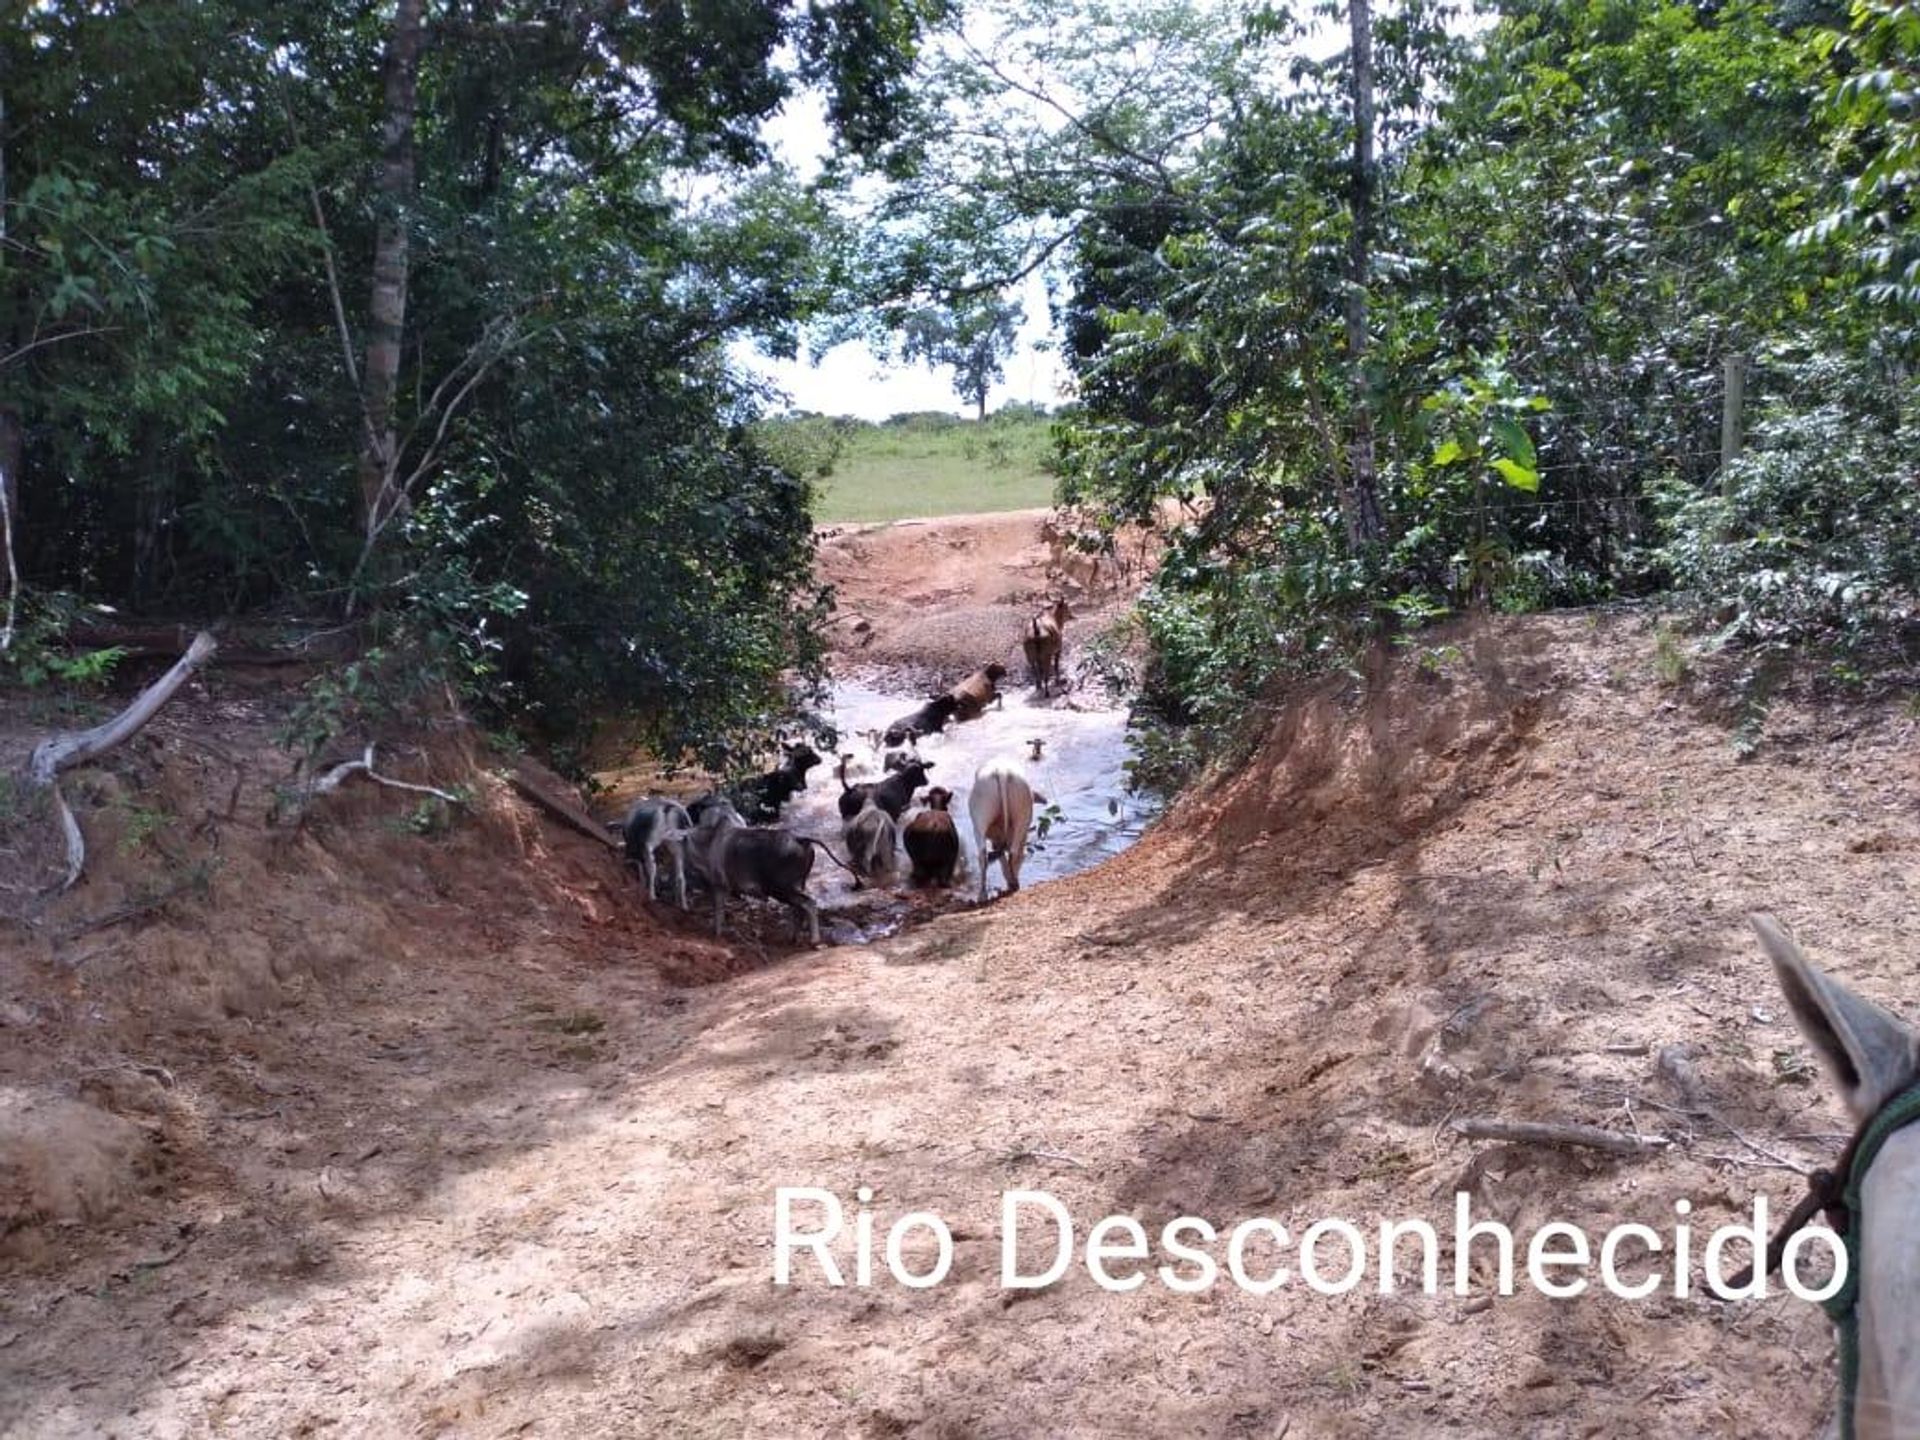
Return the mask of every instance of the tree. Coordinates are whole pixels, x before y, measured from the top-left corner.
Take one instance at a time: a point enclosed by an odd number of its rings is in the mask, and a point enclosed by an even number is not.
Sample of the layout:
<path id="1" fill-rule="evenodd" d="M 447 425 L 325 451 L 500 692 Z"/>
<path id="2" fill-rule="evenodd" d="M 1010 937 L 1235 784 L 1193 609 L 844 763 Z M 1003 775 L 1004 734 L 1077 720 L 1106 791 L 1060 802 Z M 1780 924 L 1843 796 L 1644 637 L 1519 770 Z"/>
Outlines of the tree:
<path id="1" fill-rule="evenodd" d="M 357 380 L 366 422 L 359 461 L 362 517 L 370 545 L 407 497 L 397 491 L 400 440 L 394 428 L 394 405 L 405 335 L 408 267 L 415 181 L 414 135 L 422 32 L 422 0 L 397 0 L 384 66 L 384 99 L 377 194 L 378 212 L 372 268 L 369 326 L 364 368 Z"/>
<path id="2" fill-rule="evenodd" d="M 953 388 L 961 398 L 975 406 L 979 420 L 985 421 L 990 387 L 1004 377 L 1004 362 L 1011 353 L 1024 312 L 1021 305 L 991 295 L 965 300 L 947 309 L 924 309 L 909 314 L 903 322 L 902 350 L 906 358 L 953 369 Z"/>
<path id="3" fill-rule="evenodd" d="M 744 335 L 783 345 L 840 292 L 845 245 L 822 194 L 868 165 L 887 165 L 913 102 L 909 79 L 923 28 L 941 15 L 939 0 L 604 4 L 597 0 L 106 0 L 86 6 L 55 1 L 0 29 L 0 467 L 21 503 L 9 507 L 30 616 L 61 590 L 138 614 L 350 616 L 361 644 L 464 682 L 481 704 L 564 741 L 610 703 L 642 708 L 661 743 L 725 756 L 793 703 L 783 676 L 819 667 L 805 489 L 760 456 L 747 434 L 757 399 L 727 372 L 726 344 Z M 809 187 L 769 162 L 760 136 L 767 117 L 803 88 L 825 96 L 838 151 L 824 184 Z"/>
<path id="4" fill-rule="evenodd" d="M 1374 90 L 1371 0 L 1348 0 L 1350 38 L 1349 75 L 1353 145 L 1345 316 L 1351 434 L 1343 498 L 1349 542 L 1357 550 L 1379 545 L 1385 537 L 1378 493 L 1371 399 L 1367 371 L 1369 294 L 1377 181 L 1374 126 Z"/>

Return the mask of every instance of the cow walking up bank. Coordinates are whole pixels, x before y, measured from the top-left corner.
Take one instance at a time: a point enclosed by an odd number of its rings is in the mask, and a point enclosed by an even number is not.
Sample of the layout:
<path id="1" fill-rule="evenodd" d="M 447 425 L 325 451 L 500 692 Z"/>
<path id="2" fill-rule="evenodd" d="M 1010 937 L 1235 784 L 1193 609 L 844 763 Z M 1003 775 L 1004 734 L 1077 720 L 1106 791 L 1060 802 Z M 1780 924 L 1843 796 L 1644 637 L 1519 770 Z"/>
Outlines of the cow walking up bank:
<path id="1" fill-rule="evenodd" d="M 1074 614 L 1066 598 L 1058 598 L 1047 609 L 1027 620 L 1022 639 L 1022 647 L 1027 660 L 1030 682 L 1044 696 L 1049 695 L 1051 686 L 1061 684 L 1062 678 L 1063 627 Z"/>

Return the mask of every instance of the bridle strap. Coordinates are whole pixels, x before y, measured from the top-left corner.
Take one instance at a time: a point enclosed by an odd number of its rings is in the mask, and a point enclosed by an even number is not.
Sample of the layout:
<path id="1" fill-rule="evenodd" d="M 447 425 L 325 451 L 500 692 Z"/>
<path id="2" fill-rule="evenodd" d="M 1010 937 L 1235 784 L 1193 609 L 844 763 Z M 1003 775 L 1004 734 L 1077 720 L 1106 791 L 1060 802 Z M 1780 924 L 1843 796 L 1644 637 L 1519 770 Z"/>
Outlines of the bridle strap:
<path id="1" fill-rule="evenodd" d="M 1838 1419 L 1840 1440 L 1852 1440 L 1859 1361 L 1857 1301 L 1863 1264 L 1863 1228 L 1855 1224 L 1862 1214 L 1862 1187 L 1868 1171 L 1887 1139 L 1904 1127 L 1920 1120 L 1920 1080 L 1916 1080 L 1890 1097 L 1856 1129 L 1833 1167 L 1812 1172 L 1807 1178 L 1808 1193 L 1777 1228 L 1766 1249 L 1763 1274 L 1770 1274 L 1781 1265 L 1787 1243 L 1820 1212 L 1843 1243 L 1848 1270 L 1840 1289 L 1821 1303 L 1836 1327 L 1841 1374 Z M 1725 1285 L 1728 1291 L 1742 1290 L 1752 1281 L 1755 1265 L 1749 1265 Z"/>
<path id="2" fill-rule="evenodd" d="M 1846 1203 L 1847 1178 L 1851 1172 L 1853 1158 L 1865 1126 L 1852 1137 L 1834 1169 L 1818 1169 L 1807 1175 L 1808 1191 L 1776 1228 L 1766 1247 L 1762 1274 L 1771 1275 L 1780 1268 L 1788 1242 L 1818 1214 L 1824 1214 L 1831 1229 L 1844 1238 L 1849 1232 L 1851 1215 Z M 1726 1291 L 1743 1291 L 1754 1278 L 1755 1264 L 1751 1262 L 1725 1283 Z"/>

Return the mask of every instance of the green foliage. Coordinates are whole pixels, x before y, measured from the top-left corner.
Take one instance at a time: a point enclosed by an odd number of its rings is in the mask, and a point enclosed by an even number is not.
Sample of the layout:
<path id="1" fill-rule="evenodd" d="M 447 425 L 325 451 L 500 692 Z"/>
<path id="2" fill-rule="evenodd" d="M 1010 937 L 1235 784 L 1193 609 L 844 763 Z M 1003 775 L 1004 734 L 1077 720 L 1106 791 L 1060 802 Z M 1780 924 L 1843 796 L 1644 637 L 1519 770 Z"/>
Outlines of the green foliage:
<path id="1" fill-rule="evenodd" d="M 128 802 L 124 807 L 124 820 L 118 849 L 122 855 L 132 855 L 138 853 L 171 824 L 174 818 L 168 811 L 156 806 Z"/>
<path id="2" fill-rule="evenodd" d="M 1140 607 L 1153 653 L 1146 680 L 1147 701 L 1164 720 L 1195 726 L 1202 753 L 1212 753 L 1234 742 L 1254 714 L 1259 696 L 1277 679 L 1346 666 L 1375 628 L 1372 575 L 1365 562 L 1349 557 L 1337 514 L 1329 511 L 1314 515 L 1277 511 L 1274 530 L 1261 547 L 1267 562 L 1222 567 L 1211 561 L 1201 529 L 1179 531 Z"/>
<path id="3" fill-rule="evenodd" d="M 276 733 L 276 741 L 311 764 L 323 751 L 342 739 L 355 739 L 371 729 L 394 719 L 444 679 L 411 655 L 378 645 L 351 662 L 324 671 L 306 684 L 303 696 Z"/>
<path id="4" fill-rule="evenodd" d="M 851 435 L 860 423 L 845 417 L 832 417 L 814 414 L 799 414 L 759 420 L 750 429 L 755 444 L 772 462 L 791 475 L 817 481 L 829 479 L 848 447 Z"/>
<path id="5" fill-rule="evenodd" d="M 1920 461 L 1920 432 L 1904 380 L 1878 382 L 1855 367 L 1822 361 L 1801 370 L 1799 392 L 1830 397 L 1805 411 L 1782 407 L 1756 427 L 1749 448 L 1715 488 L 1699 489 L 1671 482 L 1660 489 L 1662 540 L 1656 557 L 1715 631 L 1715 644 L 1749 652 L 1748 666 L 1814 654 L 1837 659 L 1859 674 L 1910 661 L 1920 652 L 1920 494 L 1912 480 Z M 1869 408 L 1875 396 L 1886 403 L 1877 415 Z"/>
<path id="6" fill-rule="evenodd" d="M 1663 622 L 1656 626 L 1654 634 L 1655 647 L 1654 656 L 1655 671 L 1661 682 L 1669 687 L 1678 685 L 1686 679 L 1691 670 L 1691 662 L 1683 637 L 1671 626 Z"/>
<path id="7" fill-rule="evenodd" d="M 404 816 L 392 822 L 392 827 L 400 833 L 420 838 L 434 838 L 446 834 L 452 827 L 457 813 L 456 806 L 434 796 L 424 796 Z M 465 807 L 469 802 L 469 797 L 462 791 L 458 793 L 458 805 Z"/>
<path id="8" fill-rule="evenodd" d="M 1004 377 L 1004 362 L 1011 352 L 1024 311 L 1018 303 L 989 295 L 975 296 L 946 306 L 912 311 L 900 320 L 904 358 L 953 369 L 955 394 L 975 407 L 980 420 L 986 420 L 988 394 L 992 385 Z"/>
<path id="9" fill-rule="evenodd" d="M 0 677 L 31 689 L 57 685 L 92 691 L 102 690 L 128 651 L 118 646 L 74 650 L 65 643 L 66 630 L 84 613 L 85 608 L 70 594 L 29 594 L 18 617 L 12 645 L 0 659 Z"/>
<path id="10" fill-rule="evenodd" d="M 1851 0 L 1847 27 L 1818 34 L 1812 47 L 1837 73 L 1824 94 L 1825 117 L 1835 132 L 1834 147 L 1843 172 L 1836 205 L 1792 238 L 1809 249 L 1840 244 L 1867 273 L 1863 294 L 1873 304 L 1893 312 L 1905 323 L 1897 338 L 1909 347 L 1913 342 L 1912 318 L 1920 308 L 1920 233 L 1914 228 L 1909 197 L 1920 178 L 1920 22 L 1911 6 L 1892 0 Z"/>
<path id="11" fill-rule="evenodd" d="M 367 546 L 355 467 L 364 432 L 355 372 L 368 340 L 375 227 L 392 208 L 376 193 L 389 7 L 285 0 L 113 0 L 29 6 L 0 31 L 0 73 L 7 75 L 0 260 L 0 461 L 19 448 L 19 555 L 29 581 L 133 612 L 298 614 L 364 623 L 380 653 L 312 699 L 297 744 L 336 728 L 339 708 L 397 656 L 468 693 L 482 713 L 569 744 L 607 707 L 639 704 L 664 743 L 735 747 L 789 706 L 780 677 L 817 667 L 806 497 L 748 438 L 756 396 L 728 372 L 728 344 L 743 338 L 791 351 L 802 324 L 846 293 L 847 239 L 823 199 L 866 161 L 889 166 L 915 100 L 909 80 L 923 30 L 945 14 L 940 0 L 731 6 L 608 6 L 568 0 L 428 8 L 407 226 L 411 255 L 395 426 L 417 478 L 404 519 Z M 761 130 L 779 107 L 809 88 L 825 98 L 836 154 L 813 186 L 768 161 Z"/>
<path id="12" fill-rule="evenodd" d="M 1229 750 L 1253 699 L 1277 677 L 1345 665 L 1363 639 L 1476 605 L 1512 612 L 1590 600 L 1652 583 L 1644 543 L 1661 477 L 1699 492 L 1717 470 L 1721 360 L 1726 353 L 1839 352 L 1876 343 L 1843 270 L 1784 242 L 1818 201 L 1826 158 L 1808 112 L 1823 56 L 1767 7 L 1744 3 L 1706 9 L 1658 0 L 1556 0 L 1501 11 L 1471 51 L 1446 37 L 1429 7 L 1411 2 L 1380 12 L 1375 37 L 1382 147 L 1366 367 L 1356 387 L 1346 331 L 1350 127 L 1344 60 L 1294 65 L 1283 83 L 1244 58 L 1293 33 L 1288 11 L 1255 12 L 1233 35 L 1244 55 L 1174 46 L 1150 93 L 1183 92 L 1168 115 L 1229 112 L 1232 120 L 1182 129 L 1125 107 L 1130 57 L 1093 58 L 1097 19 L 1067 26 L 1052 71 L 1086 122 L 1025 189 L 981 178 L 979 188 L 1031 222 L 1070 220 L 1072 271 L 1061 312 L 1080 402 L 1060 428 L 1064 497 L 1114 522 L 1149 519 L 1169 497 L 1194 507 L 1142 609 L 1154 652 L 1148 691 L 1166 717 L 1191 725 L 1202 755 Z M 1356 395 L 1366 400 L 1387 544 L 1354 547 L 1340 505 L 1351 460 Z M 1148 24 L 1180 31 L 1169 6 Z M 1788 379 L 1770 367 L 1756 389 Z"/>

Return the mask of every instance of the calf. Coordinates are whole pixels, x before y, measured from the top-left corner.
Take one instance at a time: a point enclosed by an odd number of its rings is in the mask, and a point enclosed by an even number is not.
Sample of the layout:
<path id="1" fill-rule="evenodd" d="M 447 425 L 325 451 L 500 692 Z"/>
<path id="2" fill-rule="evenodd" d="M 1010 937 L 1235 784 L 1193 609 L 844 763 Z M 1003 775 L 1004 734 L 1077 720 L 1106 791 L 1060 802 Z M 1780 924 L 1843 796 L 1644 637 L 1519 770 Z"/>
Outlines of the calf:
<path id="1" fill-rule="evenodd" d="M 1030 785 L 1017 760 L 993 759 L 980 766 L 969 795 L 969 810 L 979 857 L 980 885 L 979 902 L 987 901 L 989 885 L 988 868 L 991 859 L 1000 860 L 1008 894 L 1019 891 L 1019 873 L 1033 813 L 1034 796 Z"/>
<path id="2" fill-rule="evenodd" d="M 1066 598 L 1058 598 L 1051 606 L 1027 621 L 1022 643 L 1029 669 L 1030 681 L 1044 695 L 1048 694 L 1050 685 L 1060 682 L 1064 623 L 1074 616 Z"/>
<path id="3" fill-rule="evenodd" d="M 872 789 L 875 782 L 871 781 L 853 782 L 849 777 L 850 762 L 855 758 L 850 753 L 842 755 L 834 773 L 842 786 L 838 801 L 838 808 L 843 822 L 851 822 L 859 813 Z"/>
<path id="4" fill-rule="evenodd" d="M 696 827 L 700 824 L 706 813 L 715 808 L 729 803 L 716 791 L 709 791 L 687 802 L 685 808 L 691 824 Z"/>
<path id="5" fill-rule="evenodd" d="M 910 734 L 915 738 L 939 733 L 956 715 L 960 704 L 950 692 L 933 696 L 915 712 L 892 723 L 882 734 L 885 745 L 892 746 L 905 744 Z"/>
<path id="6" fill-rule="evenodd" d="M 897 822 L 916 791 L 927 784 L 927 773 L 933 766 L 933 762 L 914 758 L 877 782 L 844 785 L 837 805 L 843 821 L 852 820 L 870 800 Z"/>
<path id="7" fill-rule="evenodd" d="M 806 742 L 795 742 L 784 747 L 786 757 L 782 764 L 770 773 L 742 782 L 733 792 L 740 810 L 746 818 L 758 822 L 773 821 L 794 793 L 805 788 L 807 770 L 821 763 L 821 758 Z"/>
<path id="8" fill-rule="evenodd" d="M 896 821 L 869 798 L 862 809 L 845 825 L 844 838 L 849 854 L 849 862 L 854 872 L 856 889 L 863 882 L 884 882 L 893 875 L 899 839 Z"/>
<path id="9" fill-rule="evenodd" d="M 931 884 L 951 886 L 954 882 L 960 851 L 957 829 L 948 808 L 952 797 L 948 790 L 934 786 L 925 796 L 926 808 L 917 813 L 906 823 L 903 842 L 911 864 L 911 881 L 916 886 Z"/>
<path id="10" fill-rule="evenodd" d="M 1004 704 L 996 685 L 1007 673 L 1004 665 L 993 663 L 974 672 L 953 687 L 948 693 L 956 702 L 955 721 L 973 720 L 983 713 L 989 704 Z"/>
<path id="11" fill-rule="evenodd" d="M 847 869 L 823 842 L 778 830 L 746 826 L 731 805 L 721 802 L 709 808 L 691 835 L 691 853 L 713 892 L 715 936 L 723 935 L 725 899 L 733 895 L 757 896 L 783 902 L 793 913 L 797 939 L 801 919 L 807 923 L 812 945 L 820 944 L 818 909 L 805 888 L 817 847 Z"/>
<path id="12" fill-rule="evenodd" d="M 626 861 L 639 865 L 645 880 L 650 903 L 657 898 L 656 851 L 665 845 L 670 861 L 676 902 L 683 911 L 688 908 L 686 888 L 686 843 L 694 824 L 687 810 L 671 799 L 649 799 L 636 802 L 622 826 Z"/>
<path id="13" fill-rule="evenodd" d="M 933 767 L 933 761 L 915 759 L 875 784 L 872 791 L 873 803 L 897 821 L 911 801 L 914 794 L 928 783 L 928 773 Z"/>

